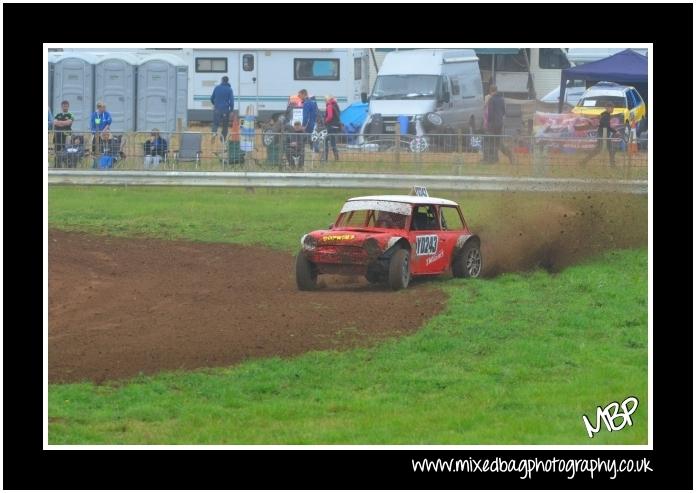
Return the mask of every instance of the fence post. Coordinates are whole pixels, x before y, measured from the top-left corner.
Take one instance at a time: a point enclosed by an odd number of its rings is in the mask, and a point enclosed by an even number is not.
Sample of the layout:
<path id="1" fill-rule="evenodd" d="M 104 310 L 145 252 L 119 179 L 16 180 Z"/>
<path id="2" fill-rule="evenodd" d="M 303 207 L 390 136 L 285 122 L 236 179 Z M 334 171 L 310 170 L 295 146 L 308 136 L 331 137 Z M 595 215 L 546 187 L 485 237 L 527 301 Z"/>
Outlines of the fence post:
<path id="1" fill-rule="evenodd" d="M 400 166 L 400 122 L 397 120 L 395 127 L 394 137 L 395 147 L 395 163 Z"/>
<path id="2" fill-rule="evenodd" d="M 530 146 L 532 154 L 532 160 L 534 173 L 534 176 L 541 176 L 545 175 L 544 170 L 544 158 L 545 146 L 543 141 L 536 142 L 533 134 L 530 138 Z"/>

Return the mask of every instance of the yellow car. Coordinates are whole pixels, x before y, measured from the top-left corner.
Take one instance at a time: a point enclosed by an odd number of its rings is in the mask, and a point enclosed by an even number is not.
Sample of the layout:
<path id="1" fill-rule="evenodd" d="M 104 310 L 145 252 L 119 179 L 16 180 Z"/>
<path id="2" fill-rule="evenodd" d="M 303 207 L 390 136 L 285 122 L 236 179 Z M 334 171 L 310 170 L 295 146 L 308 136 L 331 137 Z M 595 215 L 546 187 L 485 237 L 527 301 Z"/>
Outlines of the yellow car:
<path id="1" fill-rule="evenodd" d="M 605 111 L 606 103 L 613 103 L 614 109 L 612 115 L 623 115 L 622 121 L 625 126 L 629 126 L 633 116 L 636 122 L 647 116 L 647 112 L 645 103 L 636 89 L 631 86 L 625 86 L 610 82 L 600 82 L 585 91 L 578 103 L 572 111 L 572 113 L 588 116 L 598 116 Z"/>

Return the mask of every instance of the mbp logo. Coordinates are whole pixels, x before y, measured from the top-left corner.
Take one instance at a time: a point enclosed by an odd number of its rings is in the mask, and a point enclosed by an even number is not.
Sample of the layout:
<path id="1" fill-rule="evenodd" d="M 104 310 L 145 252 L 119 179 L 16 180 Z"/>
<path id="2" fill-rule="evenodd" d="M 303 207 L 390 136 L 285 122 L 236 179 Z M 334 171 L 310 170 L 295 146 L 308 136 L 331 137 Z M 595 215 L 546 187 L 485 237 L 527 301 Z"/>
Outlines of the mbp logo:
<path id="1" fill-rule="evenodd" d="M 438 244 L 438 239 L 437 235 L 426 235 L 422 236 L 416 236 L 416 256 L 428 255 L 432 255 L 436 253 Z"/>
<path id="2" fill-rule="evenodd" d="M 612 402 L 603 409 L 598 406 L 596 412 L 596 427 L 593 427 L 586 415 L 583 415 L 582 418 L 590 438 L 601 430 L 602 420 L 609 431 L 618 431 L 622 429 L 627 425 L 632 426 L 631 416 L 637 408 L 639 402 L 636 397 L 628 396 L 620 406 L 623 412 L 619 412 L 619 406 L 618 402 Z M 619 416 L 622 420 L 619 426 L 614 423 Z"/>

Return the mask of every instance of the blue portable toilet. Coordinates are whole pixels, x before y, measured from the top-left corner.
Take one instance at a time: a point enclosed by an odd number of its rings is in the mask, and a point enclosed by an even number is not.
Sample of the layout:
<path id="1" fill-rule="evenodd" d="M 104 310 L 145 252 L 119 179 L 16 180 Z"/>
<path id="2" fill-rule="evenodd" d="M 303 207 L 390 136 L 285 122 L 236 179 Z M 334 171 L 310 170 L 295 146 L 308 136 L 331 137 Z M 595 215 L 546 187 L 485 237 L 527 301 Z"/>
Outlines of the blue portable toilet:
<path id="1" fill-rule="evenodd" d="M 112 117 L 113 122 L 110 128 L 117 132 L 130 132 L 135 130 L 136 74 L 136 70 L 139 60 L 136 56 L 126 53 L 108 53 L 95 65 L 95 100 L 104 102 Z"/>
<path id="2" fill-rule="evenodd" d="M 49 52 L 48 55 L 48 107 L 52 113 L 55 113 L 53 106 L 54 78 L 55 62 L 59 60 L 62 55 L 62 52 Z"/>
<path id="3" fill-rule="evenodd" d="M 158 54 L 141 57 L 137 72 L 137 118 L 136 127 L 138 131 L 149 131 L 153 128 L 157 128 L 164 132 L 171 132 L 176 129 L 176 118 L 181 118 L 185 128 L 187 124 L 188 76 L 188 66 L 186 62 L 177 56 L 166 54 Z"/>
<path id="4" fill-rule="evenodd" d="M 72 131 L 83 132 L 89 132 L 89 119 L 95 103 L 94 96 L 94 67 L 100 58 L 91 53 L 63 52 L 53 59 L 53 102 L 52 106 L 54 115 L 61 110 L 61 101 L 66 100 L 70 102 L 70 111 L 74 116 L 75 120 L 72 126 Z"/>

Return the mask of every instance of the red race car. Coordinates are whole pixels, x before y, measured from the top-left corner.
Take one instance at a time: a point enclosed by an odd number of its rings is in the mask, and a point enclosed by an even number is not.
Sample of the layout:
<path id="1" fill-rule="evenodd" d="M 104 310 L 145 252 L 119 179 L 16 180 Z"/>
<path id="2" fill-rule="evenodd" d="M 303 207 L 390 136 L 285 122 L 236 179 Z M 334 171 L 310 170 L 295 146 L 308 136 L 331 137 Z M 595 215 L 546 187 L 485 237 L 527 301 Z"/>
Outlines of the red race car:
<path id="1" fill-rule="evenodd" d="M 425 196 L 403 195 L 381 195 L 350 198 L 343 206 L 334 224 L 327 230 L 317 230 L 303 236 L 300 241 L 301 247 L 296 259 L 296 283 L 300 290 L 316 290 L 318 274 L 364 275 L 370 283 L 386 282 L 394 290 L 406 288 L 412 276 L 439 275 L 450 269 L 455 277 L 478 277 L 483 267 L 479 237 L 470 231 L 457 203 L 449 200 Z"/>

